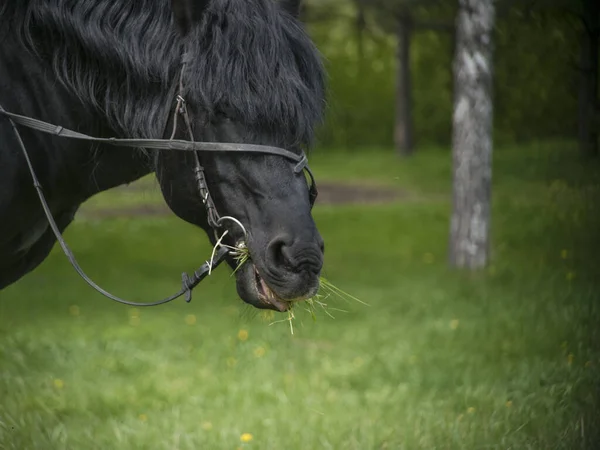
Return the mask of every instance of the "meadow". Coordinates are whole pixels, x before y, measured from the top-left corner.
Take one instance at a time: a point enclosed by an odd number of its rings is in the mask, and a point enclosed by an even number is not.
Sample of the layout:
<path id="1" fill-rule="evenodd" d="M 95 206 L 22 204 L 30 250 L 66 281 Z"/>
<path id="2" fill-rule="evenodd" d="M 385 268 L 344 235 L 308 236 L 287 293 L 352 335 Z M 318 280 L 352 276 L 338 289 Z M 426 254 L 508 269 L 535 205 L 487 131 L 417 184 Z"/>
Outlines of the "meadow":
<path id="1" fill-rule="evenodd" d="M 146 309 L 117 305 L 95 293 L 77 276 L 58 247 L 38 270 L 0 293 L 0 449 L 462 449 L 596 449 L 600 444 L 600 363 L 599 214 L 600 172 L 597 164 L 581 162 L 569 142 L 496 148 L 494 165 L 492 265 L 475 274 L 449 269 L 446 256 L 451 204 L 451 157 L 448 149 L 422 149 L 412 160 L 401 161 L 388 149 L 367 149 L 353 153 L 319 150 L 310 159 L 318 182 L 383 186 L 398 193 L 394 200 L 369 204 L 318 204 L 313 214 L 326 242 L 325 278 L 368 304 L 331 297 L 326 300 L 333 318 L 319 310 L 316 321 L 302 308 L 297 309 L 293 335 L 283 315 L 255 311 L 238 300 L 230 271 L 222 266 L 195 290 L 193 301 Z M 198 267 L 212 251 L 203 233 L 171 215 L 133 216 L 102 213 L 163 203 L 154 181 L 142 180 L 138 189 L 108 192 L 90 200 L 65 236 L 87 273 L 109 291 L 135 301 L 150 301 L 178 290 L 181 273 Z"/>

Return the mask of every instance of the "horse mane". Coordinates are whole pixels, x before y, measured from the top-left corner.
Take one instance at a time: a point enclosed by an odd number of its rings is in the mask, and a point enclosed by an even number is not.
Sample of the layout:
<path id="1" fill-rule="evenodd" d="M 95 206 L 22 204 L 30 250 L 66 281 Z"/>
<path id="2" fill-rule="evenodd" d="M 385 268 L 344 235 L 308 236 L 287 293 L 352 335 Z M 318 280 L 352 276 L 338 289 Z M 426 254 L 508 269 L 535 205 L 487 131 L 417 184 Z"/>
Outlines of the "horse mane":
<path id="1" fill-rule="evenodd" d="M 184 49 L 192 56 L 184 78 L 187 100 L 200 101 L 196 106 L 210 115 L 225 114 L 259 135 L 265 133 L 278 140 L 280 145 L 311 144 L 315 126 L 321 121 L 324 107 L 325 84 L 324 73 L 317 51 L 300 24 L 283 10 L 275 0 L 213 0 L 207 10 L 201 25 L 184 42 L 175 29 L 169 0 L 7 0 L 0 7 L 0 20 L 28 49 L 49 62 L 56 77 L 81 101 L 102 113 L 115 130 L 129 137 L 152 138 L 160 137 L 171 98 L 167 98 L 179 75 L 181 56 Z"/>

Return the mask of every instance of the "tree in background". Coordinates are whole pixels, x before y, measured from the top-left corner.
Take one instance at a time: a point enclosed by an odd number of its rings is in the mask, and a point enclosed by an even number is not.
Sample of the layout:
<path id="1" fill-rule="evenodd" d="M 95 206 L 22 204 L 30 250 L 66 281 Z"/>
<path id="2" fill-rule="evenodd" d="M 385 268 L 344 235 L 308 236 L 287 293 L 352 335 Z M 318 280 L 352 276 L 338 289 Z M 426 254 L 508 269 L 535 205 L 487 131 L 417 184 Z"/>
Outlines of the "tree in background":
<path id="1" fill-rule="evenodd" d="M 578 134 L 581 99 L 590 99 L 590 95 L 582 93 L 581 46 L 583 37 L 582 10 L 583 0 L 497 0 L 494 39 L 494 108 L 495 144 L 503 146 L 542 140 L 574 141 Z M 318 145 L 355 151 L 394 147 L 393 131 L 397 122 L 396 114 L 397 56 L 398 42 L 391 14 L 367 4 L 373 0 L 306 0 L 305 20 L 311 34 L 323 54 L 329 78 L 327 118 L 318 135 Z M 458 0 L 415 0 L 409 11 L 413 20 L 410 40 L 411 112 L 414 142 L 418 148 L 451 147 L 452 133 L 453 87 L 452 61 L 455 42 L 453 20 Z M 357 9 L 357 1 L 365 5 L 362 19 Z"/>
<path id="2" fill-rule="evenodd" d="M 421 17 L 424 12 L 428 13 L 432 9 L 450 4 L 450 2 L 441 0 L 354 0 L 357 6 L 357 26 L 366 27 L 365 12 L 372 11 L 374 18 L 374 23 L 383 30 L 395 36 L 396 42 L 396 84 L 395 99 L 394 142 L 397 152 L 402 156 L 410 156 L 414 151 L 415 145 L 413 107 L 413 88 L 411 68 L 411 44 L 414 32 L 420 30 L 453 31 L 452 25 L 443 21 L 436 21 Z"/>
<path id="3" fill-rule="evenodd" d="M 600 104 L 598 96 L 599 70 L 600 10 L 600 2 L 596 0 L 532 0 L 528 7 L 554 17 L 555 21 L 561 21 L 578 30 L 579 38 L 579 51 L 577 67 L 578 72 L 578 112 L 577 116 L 578 140 L 581 154 L 585 157 L 599 156 L 599 125 Z"/>
<path id="4" fill-rule="evenodd" d="M 599 51 L 600 25 L 600 6 L 598 0 L 583 0 L 580 18 L 583 26 L 581 31 L 580 60 L 579 119 L 579 143 L 581 153 L 587 157 L 599 155 L 598 145 L 600 121 L 600 110 L 598 95 Z"/>
<path id="5" fill-rule="evenodd" d="M 493 104 L 492 93 L 493 68 L 492 61 L 492 36 L 495 18 L 494 0 L 459 0 L 459 8 L 456 20 L 456 38 L 454 68 L 454 79 L 455 83 L 453 125 L 453 208 L 450 230 L 450 264 L 456 267 L 479 268 L 486 265 L 489 257 L 490 239 L 490 206 L 491 200 Z"/>

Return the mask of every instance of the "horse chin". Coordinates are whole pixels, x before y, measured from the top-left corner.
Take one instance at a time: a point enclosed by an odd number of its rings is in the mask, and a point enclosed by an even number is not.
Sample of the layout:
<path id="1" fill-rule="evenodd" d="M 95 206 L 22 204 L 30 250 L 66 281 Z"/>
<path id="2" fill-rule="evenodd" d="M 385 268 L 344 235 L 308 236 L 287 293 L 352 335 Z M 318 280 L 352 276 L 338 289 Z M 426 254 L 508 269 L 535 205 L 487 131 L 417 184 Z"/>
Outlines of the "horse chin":
<path id="1" fill-rule="evenodd" d="M 285 300 L 278 297 L 268 285 L 258 271 L 252 262 L 248 261 L 236 271 L 236 282 L 238 294 L 243 301 L 259 309 L 263 309 L 272 310 L 280 312 L 287 312 L 291 307 L 293 303 Z"/>

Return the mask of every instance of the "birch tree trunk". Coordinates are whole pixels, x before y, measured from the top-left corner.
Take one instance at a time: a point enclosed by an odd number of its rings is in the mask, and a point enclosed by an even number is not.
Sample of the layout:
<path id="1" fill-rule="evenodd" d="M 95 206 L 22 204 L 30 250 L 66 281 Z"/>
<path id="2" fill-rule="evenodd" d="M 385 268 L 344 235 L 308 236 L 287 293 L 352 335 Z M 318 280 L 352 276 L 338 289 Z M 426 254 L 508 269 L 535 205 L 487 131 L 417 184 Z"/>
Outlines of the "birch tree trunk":
<path id="1" fill-rule="evenodd" d="M 492 100 L 492 38 L 495 16 L 494 0 L 459 0 L 459 8 L 456 21 L 456 46 L 454 64 L 453 162 L 453 208 L 450 230 L 450 264 L 456 267 L 464 267 L 472 269 L 483 267 L 489 262 L 491 205 L 493 98 Z"/>

